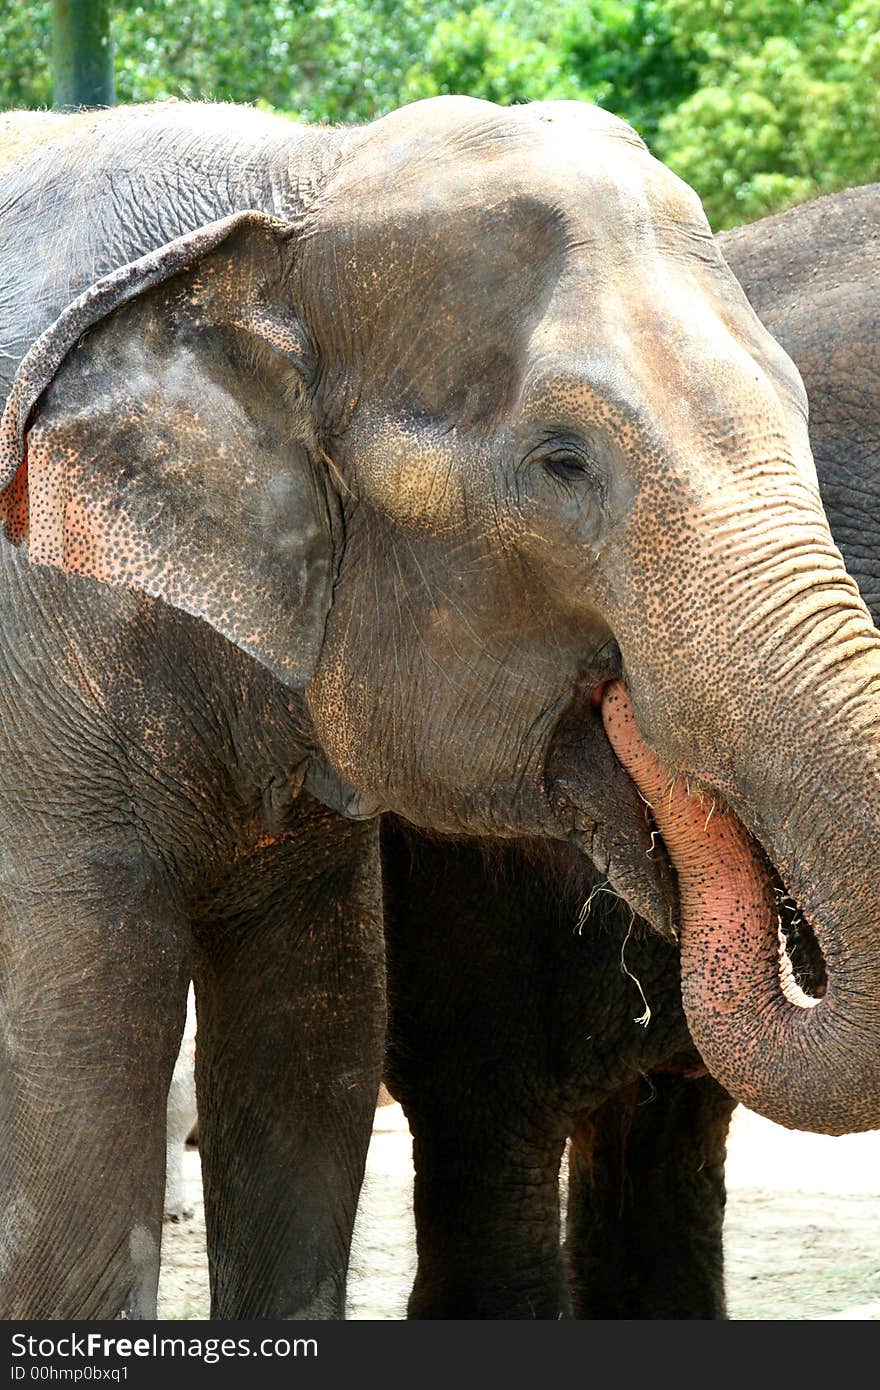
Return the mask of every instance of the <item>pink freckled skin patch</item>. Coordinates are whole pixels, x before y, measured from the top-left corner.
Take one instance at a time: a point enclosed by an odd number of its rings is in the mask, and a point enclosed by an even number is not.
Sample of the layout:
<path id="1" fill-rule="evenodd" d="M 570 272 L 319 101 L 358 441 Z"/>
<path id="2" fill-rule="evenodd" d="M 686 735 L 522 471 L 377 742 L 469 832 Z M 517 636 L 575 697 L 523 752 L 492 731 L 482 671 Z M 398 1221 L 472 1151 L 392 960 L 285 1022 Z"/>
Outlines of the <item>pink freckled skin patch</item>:
<path id="1" fill-rule="evenodd" d="M 0 517 L 7 537 L 13 544 L 19 544 L 28 539 L 29 496 L 28 475 L 28 462 L 26 454 L 25 460 L 19 468 L 10 484 L 0 495 Z"/>

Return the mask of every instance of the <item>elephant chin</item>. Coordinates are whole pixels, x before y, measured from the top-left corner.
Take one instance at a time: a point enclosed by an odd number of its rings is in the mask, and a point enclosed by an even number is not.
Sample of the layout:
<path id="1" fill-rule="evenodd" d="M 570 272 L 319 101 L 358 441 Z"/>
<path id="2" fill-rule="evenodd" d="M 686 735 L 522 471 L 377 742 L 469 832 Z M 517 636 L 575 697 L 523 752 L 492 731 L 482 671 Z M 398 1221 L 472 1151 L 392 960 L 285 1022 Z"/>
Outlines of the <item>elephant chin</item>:
<path id="1" fill-rule="evenodd" d="M 832 973 L 809 995 L 798 985 L 785 945 L 778 909 L 779 884 L 761 849 L 732 811 L 672 773 L 641 738 L 628 692 L 620 681 L 605 686 L 601 712 L 612 748 L 649 806 L 677 874 L 681 907 L 680 934 L 683 1003 L 692 1037 L 710 1071 L 737 1099 L 767 1117 L 789 1127 L 835 1133 L 878 1127 L 877 1100 L 863 1094 L 871 1085 L 856 1047 L 834 1045 L 840 1022 L 850 1012 Z M 823 1062 L 830 1074 L 823 1081 Z"/>

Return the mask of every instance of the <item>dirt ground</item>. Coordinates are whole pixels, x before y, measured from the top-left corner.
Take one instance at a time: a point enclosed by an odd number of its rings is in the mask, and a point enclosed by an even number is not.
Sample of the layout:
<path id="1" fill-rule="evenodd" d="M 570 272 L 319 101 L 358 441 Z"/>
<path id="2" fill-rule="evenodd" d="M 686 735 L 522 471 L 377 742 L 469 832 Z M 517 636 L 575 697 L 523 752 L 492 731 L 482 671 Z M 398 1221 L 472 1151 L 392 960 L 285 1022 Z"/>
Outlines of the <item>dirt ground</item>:
<path id="1" fill-rule="evenodd" d="M 834 1138 L 789 1132 L 740 1108 L 735 1114 L 728 1149 L 728 1203 L 725 1233 L 729 1310 L 733 1319 L 770 1320 L 880 1319 L 880 1132 Z M 412 1184 L 411 1143 L 406 1121 L 398 1105 L 378 1109 L 356 1227 L 349 1290 L 350 1319 L 403 1319 L 415 1267 L 411 1190 Z M 203 1213 L 198 1155 L 193 1149 L 186 1154 L 187 1182 L 197 1215 L 186 1223 L 166 1225 L 159 1299 L 160 1318 L 206 1318 L 209 1306 Z"/>

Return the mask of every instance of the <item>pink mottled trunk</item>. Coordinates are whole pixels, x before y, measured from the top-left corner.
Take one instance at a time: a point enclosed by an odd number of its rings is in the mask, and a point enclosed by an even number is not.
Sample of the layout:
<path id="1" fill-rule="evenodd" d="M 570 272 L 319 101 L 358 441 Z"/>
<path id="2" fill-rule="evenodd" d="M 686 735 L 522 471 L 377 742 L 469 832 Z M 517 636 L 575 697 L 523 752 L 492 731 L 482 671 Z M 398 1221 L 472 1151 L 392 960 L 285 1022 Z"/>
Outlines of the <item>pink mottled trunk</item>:
<path id="1" fill-rule="evenodd" d="M 877 1038 L 880 963 L 873 952 L 852 950 L 820 921 L 811 921 L 826 958 L 829 982 L 823 999 L 810 999 L 799 990 L 782 955 L 773 891 L 762 857 L 736 815 L 706 795 L 689 790 L 683 775 L 676 778 L 641 737 L 628 691 L 617 681 L 604 691 L 603 716 L 610 743 L 650 807 L 678 876 L 681 910 L 682 997 L 691 1033 L 710 1071 L 743 1103 L 788 1127 L 835 1133 L 880 1127 L 880 1067 Z"/>

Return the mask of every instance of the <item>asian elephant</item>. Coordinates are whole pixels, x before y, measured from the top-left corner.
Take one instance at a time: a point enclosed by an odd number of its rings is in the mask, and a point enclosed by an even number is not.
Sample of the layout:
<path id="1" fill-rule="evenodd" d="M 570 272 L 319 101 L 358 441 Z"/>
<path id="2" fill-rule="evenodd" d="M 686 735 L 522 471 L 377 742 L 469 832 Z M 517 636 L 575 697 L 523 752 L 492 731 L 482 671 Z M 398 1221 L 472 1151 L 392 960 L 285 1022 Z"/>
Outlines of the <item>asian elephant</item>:
<path id="1" fill-rule="evenodd" d="M 389 991 L 389 1081 L 406 1108 L 414 1139 L 416 1220 L 419 1264 L 409 1312 L 419 1317 L 711 1318 L 725 1315 L 722 1247 L 725 1139 L 733 1100 L 699 1063 L 681 1010 L 678 952 L 634 917 L 572 853 L 535 844 L 443 843 L 388 820 L 383 827 Z M 880 184 L 834 195 L 719 237 L 719 245 L 757 312 L 800 368 L 810 402 L 810 439 L 830 528 L 877 622 L 880 607 Z M 829 983 L 812 934 L 783 914 L 788 950 L 802 983 L 817 996 Z M 564 1249 L 560 1243 L 559 1164 L 565 1140 L 570 1139 Z"/>
<path id="2" fill-rule="evenodd" d="M 192 972 L 199 1020 L 197 1079 L 215 1317 L 332 1316 L 342 1312 L 349 1236 L 382 1057 L 383 996 L 377 814 L 388 811 L 435 832 L 553 841 L 585 850 L 661 934 L 679 927 L 689 1029 L 719 1082 L 783 1122 L 838 1132 L 878 1123 L 880 982 L 872 853 L 880 821 L 880 638 L 827 530 L 808 444 L 804 388 L 790 360 L 759 322 L 717 250 L 697 200 L 618 119 L 575 102 L 508 108 L 448 97 L 404 108 L 360 129 L 312 129 L 241 108 L 179 105 L 6 121 L 0 179 L 0 346 L 8 395 L 0 429 L 2 763 L 3 1182 L 6 1189 L 2 1309 L 7 1318 L 153 1314 L 162 1208 L 163 1109 Z M 828 966 L 828 992 L 815 1007 L 780 978 L 774 892 L 787 893 L 813 924 Z M 105 1154 L 130 1157 L 108 1205 Z"/>

